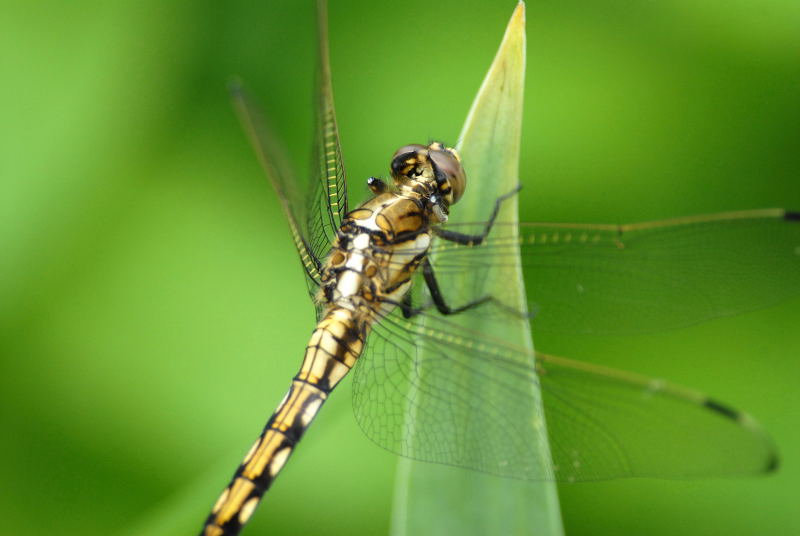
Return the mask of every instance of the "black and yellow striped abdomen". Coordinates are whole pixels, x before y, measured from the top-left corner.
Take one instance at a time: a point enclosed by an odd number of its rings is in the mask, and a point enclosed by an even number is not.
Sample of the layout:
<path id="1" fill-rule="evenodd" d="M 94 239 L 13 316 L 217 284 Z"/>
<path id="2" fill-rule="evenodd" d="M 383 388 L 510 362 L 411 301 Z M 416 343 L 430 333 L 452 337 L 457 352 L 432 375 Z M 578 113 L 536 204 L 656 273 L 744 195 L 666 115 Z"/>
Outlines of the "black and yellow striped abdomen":
<path id="1" fill-rule="evenodd" d="M 320 280 L 322 285 L 318 300 L 327 306 L 326 313 L 315 329 L 306 348 L 304 361 L 286 396 L 241 464 L 228 487 L 222 493 L 208 518 L 203 532 L 203 536 L 231 536 L 237 534 L 247 522 L 264 494 L 282 468 L 332 390 L 352 368 L 361 354 L 371 324 L 389 313 L 401 303 L 411 284 L 411 278 L 426 254 L 430 243 L 429 219 L 423 212 L 424 205 L 418 193 L 411 192 L 404 195 L 390 193 L 379 195 L 347 214 L 321 272 Z"/>
<path id="2" fill-rule="evenodd" d="M 238 533 L 251 516 L 262 496 L 277 476 L 331 391 L 351 369 L 362 352 L 369 322 L 356 312 L 345 308 L 336 307 L 331 309 L 319 323 L 313 332 L 306 350 L 303 364 L 284 399 L 269 420 L 262 433 L 248 452 L 232 479 L 215 504 L 202 532 L 202 536 L 230 536 Z"/>

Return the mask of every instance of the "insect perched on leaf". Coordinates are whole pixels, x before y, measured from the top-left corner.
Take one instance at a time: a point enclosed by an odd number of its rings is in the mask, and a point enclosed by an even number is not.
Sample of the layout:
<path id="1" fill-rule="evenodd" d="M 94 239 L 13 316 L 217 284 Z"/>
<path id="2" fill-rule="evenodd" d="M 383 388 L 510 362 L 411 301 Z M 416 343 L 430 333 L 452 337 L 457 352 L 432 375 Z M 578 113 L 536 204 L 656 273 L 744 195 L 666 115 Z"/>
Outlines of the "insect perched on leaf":
<path id="1" fill-rule="evenodd" d="M 376 443 L 403 456 L 519 479 L 572 481 L 634 476 L 685 477 L 758 474 L 773 471 L 779 463 L 775 447 L 751 417 L 701 393 L 631 373 L 534 352 L 529 339 L 499 336 L 503 326 L 533 324 L 533 330 L 594 333 L 635 332 L 673 328 L 769 305 L 800 290 L 800 214 L 777 209 L 734 212 L 628 225 L 516 223 L 513 217 L 518 187 L 514 173 L 495 159 L 510 161 L 518 150 L 518 117 L 508 124 L 508 137 L 480 144 L 495 160 L 480 159 L 476 149 L 480 122 L 504 120 L 483 110 L 480 93 L 457 149 L 438 142 L 401 146 L 389 160 L 391 182 L 372 177 L 366 184 L 374 196 L 351 210 L 331 88 L 325 3 L 320 3 L 320 43 L 315 161 L 305 198 L 301 196 L 278 141 L 244 90 L 233 87 L 234 102 L 261 163 L 281 202 L 318 316 L 301 367 L 284 398 L 213 507 L 202 533 L 207 536 L 234 535 L 245 525 L 336 385 L 353 369 L 354 410 L 360 427 Z M 478 223 L 457 223 L 457 212 L 475 184 L 492 179 L 509 183 L 506 191 L 491 199 L 470 200 L 485 207 L 486 220 Z M 522 301 L 511 289 L 518 288 L 524 271 L 528 299 Z M 506 76 L 513 70 L 499 65 L 488 76 Z M 741 243 L 752 246 L 746 259 L 741 254 Z"/>

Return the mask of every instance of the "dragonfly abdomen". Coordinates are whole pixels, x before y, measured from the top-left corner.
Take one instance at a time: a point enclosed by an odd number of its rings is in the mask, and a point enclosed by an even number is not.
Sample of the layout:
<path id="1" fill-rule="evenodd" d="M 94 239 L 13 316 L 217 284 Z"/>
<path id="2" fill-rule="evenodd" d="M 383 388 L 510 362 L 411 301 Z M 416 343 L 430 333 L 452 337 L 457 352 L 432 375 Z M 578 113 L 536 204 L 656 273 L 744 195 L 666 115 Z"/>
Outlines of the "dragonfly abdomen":
<path id="1" fill-rule="evenodd" d="M 202 536 L 234 536 L 246 524 L 263 495 L 273 482 L 332 390 L 351 369 L 362 352 L 368 325 L 353 311 L 337 307 L 331 309 L 319 323 L 313 333 L 307 346 L 302 367 L 292 382 L 290 389 L 245 457 L 229 485 L 222 493 L 207 520 Z"/>

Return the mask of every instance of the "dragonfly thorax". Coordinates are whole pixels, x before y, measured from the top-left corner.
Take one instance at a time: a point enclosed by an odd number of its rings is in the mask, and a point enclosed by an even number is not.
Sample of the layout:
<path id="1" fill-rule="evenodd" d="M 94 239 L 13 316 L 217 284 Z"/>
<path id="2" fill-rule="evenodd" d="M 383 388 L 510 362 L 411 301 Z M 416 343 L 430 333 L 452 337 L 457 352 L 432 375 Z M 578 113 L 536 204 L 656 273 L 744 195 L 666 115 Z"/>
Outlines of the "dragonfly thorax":
<path id="1" fill-rule="evenodd" d="M 387 188 L 383 182 L 373 178 L 368 184 L 377 195 L 345 215 L 321 274 L 321 291 L 317 299 L 329 306 L 366 312 L 372 319 L 385 315 L 401 301 L 411 285 L 411 277 L 426 255 L 431 242 L 431 227 L 446 222 L 450 204 L 457 202 L 464 191 L 466 179 L 457 151 L 435 141 L 427 146 L 419 144 L 407 145 L 395 152 L 390 166 L 395 189 Z"/>
<path id="2" fill-rule="evenodd" d="M 384 315 L 401 301 L 411 282 L 411 277 L 426 254 L 431 241 L 430 226 L 435 223 L 425 208 L 428 202 L 418 193 L 385 192 L 370 199 L 346 216 L 322 271 L 320 301 L 327 303 L 331 307 L 341 307 L 361 311 L 374 318 Z"/>

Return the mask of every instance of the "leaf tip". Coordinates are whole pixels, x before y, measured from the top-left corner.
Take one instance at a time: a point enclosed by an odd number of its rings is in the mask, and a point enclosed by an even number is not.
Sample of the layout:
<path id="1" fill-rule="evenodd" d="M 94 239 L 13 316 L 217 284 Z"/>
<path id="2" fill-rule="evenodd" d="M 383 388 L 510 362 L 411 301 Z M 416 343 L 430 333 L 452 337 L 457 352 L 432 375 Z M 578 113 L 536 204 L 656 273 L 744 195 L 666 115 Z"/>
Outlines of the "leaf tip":
<path id="1" fill-rule="evenodd" d="M 525 23 L 525 9 L 526 9 L 524 0 L 519 0 L 515 9 L 508 24 L 508 28 L 512 28 L 515 27 L 520 28 L 524 27 Z"/>

